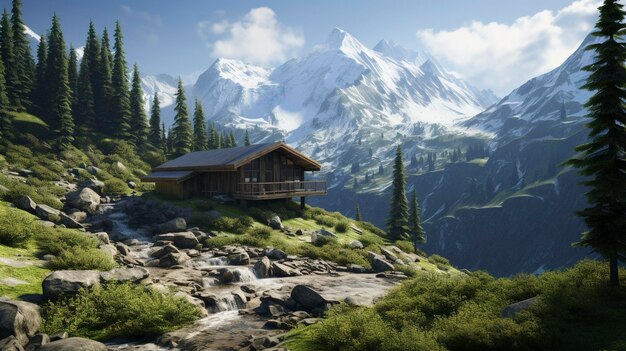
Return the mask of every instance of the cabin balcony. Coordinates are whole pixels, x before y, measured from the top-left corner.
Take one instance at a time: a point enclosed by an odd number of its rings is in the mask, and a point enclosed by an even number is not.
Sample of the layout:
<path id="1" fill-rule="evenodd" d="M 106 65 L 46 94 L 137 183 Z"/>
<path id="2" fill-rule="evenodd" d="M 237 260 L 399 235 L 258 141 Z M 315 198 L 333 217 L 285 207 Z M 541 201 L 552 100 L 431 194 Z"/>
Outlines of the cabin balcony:
<path id="1" fill-rule="evenodd" d="M 312 180 L 310 181 L 294 181 L 272 182 L 249 182 L 237 184 L 237 190 L 233 195 L 234 199 L 249 200 L 262 200 L 275 199 L 321 195 L 325 195 L 327 192 L 326 180 Z"/>

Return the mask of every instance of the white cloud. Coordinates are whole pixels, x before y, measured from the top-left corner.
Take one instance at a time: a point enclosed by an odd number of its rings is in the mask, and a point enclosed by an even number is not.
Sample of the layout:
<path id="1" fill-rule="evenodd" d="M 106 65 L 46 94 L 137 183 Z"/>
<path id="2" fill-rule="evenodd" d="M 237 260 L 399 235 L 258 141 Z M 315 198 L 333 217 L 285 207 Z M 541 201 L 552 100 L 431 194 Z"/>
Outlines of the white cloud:
<path id="1" fill-rule="evenodd" d="M 510 24 L 493 22 L 487 23 L 476 21 L 453 30 L 435 31 L 431 29 L 418 30 L 417 36 L 426 48 L 436 57 L 440 59 L 454 71 L 463 72 L 462 76 L 481 87 L 493 89 L 496 93 L 502 95 L 507 94 L 514 88 L 533 77 L 546 72 L 560 65 L 580 44 L 586 35 L 590 32 L 597 17 L 597 9 L 601 2 L 597 0 L 579 0 L 557 11 L 544 10 L 531 16 L 520 17 Z"/>
<path id="2" fill-rule="evenodd" d="M 214 22 L 206 21 L 197 23 L 197 30 L 198 34 L 211 50 L 211 56 L 238 59 L 251 63 L 267 65 L 283 61 L 295 54 L 297 50 L 304 45 L 304 37 L 293 29 L 281 26 L 273 10 L 267 7 L 253 8 L 239 21 L 231 22 L 224 20 Z M 211 41 L 216 35 L 219 39 Z"/>

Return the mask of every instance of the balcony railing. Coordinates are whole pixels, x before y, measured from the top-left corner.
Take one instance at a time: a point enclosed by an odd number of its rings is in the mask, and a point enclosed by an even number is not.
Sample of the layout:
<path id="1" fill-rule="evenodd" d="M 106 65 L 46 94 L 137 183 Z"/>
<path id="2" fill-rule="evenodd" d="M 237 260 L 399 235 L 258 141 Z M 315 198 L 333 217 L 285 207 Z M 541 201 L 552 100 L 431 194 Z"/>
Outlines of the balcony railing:
<path id="1" fill-rule="evenodd" d="M 235 195 L 236 198 L 260 199 L 267 198 L 265 199 L 315 195 L 321 195 L 326 194 L 327 189 L 325 180 L 314 180 L 312 181 L 296 181 L 274 182 L 257 182 L 239 183 Z"/>

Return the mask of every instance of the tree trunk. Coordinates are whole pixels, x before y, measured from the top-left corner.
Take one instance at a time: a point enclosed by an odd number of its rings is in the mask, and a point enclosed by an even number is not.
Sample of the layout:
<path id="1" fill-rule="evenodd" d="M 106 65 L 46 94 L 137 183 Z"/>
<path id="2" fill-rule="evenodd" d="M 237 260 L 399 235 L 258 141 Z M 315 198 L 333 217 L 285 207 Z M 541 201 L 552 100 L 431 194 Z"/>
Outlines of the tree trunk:
<path id="1" fill-rule="evenodd" d="M 612 287 L 619 288 L 620 284 L 619 280 L 618 261 L 618 257 L 616 253 L 614 253 L 609 257 L 610 271 L 610 284 Z"/>

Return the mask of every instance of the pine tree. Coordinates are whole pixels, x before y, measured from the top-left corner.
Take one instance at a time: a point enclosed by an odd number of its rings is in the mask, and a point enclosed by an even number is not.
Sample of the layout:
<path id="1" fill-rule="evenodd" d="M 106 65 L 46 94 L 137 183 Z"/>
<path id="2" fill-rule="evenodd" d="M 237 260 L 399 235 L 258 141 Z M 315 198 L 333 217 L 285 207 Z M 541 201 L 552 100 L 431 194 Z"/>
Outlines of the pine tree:
<path id="1" fill-rule="evenodd" d="M 131 120 L 128 76 L 123 44 L 123 37 L 119 21 L 117 21 L 114 36 L 114 56 L 112 76 L 112 86 L 113 90 L 112 103 L 112 128 L 114 135 L 124 140 L 132 140 L 131 131 Z"/>
<path id="2" fill-rule="evenodd" d="M 43 116 L 43 108 L 45 101 L 45 92 L 46 88 L 45 77 L 45 69 L 47 62 L 47 45 L 45 36 L 41 36 L 37 50 L 37 57 L 36 70 L 31 99 L 32 104 L 31 108 L 34 114 L 38 116 Z"/>
<path id="3" fill-rule="evenodd" d="M 78 78 L 75 108 L 73 112 L 76 126 L 77 134 L 83 136 L 92 137 L 96 127 L 95 125 L 96 119 L 94 100 L 94 93 L 92 89 L 90 59 L 84 56 L 81 61 Z"/>
<path id="4" fill-rule="evenodd" d="M 180 156 L 190 152 L 192 147 L 192 132 L 191 125 L 189 121 L 188 111 L 184 91 L 182 80 L 179 79 L 176 97 L 174 126 L 170 136 L 171 140 L 171 153 L 175 156 Z"/>
<path id="5" fill-rule="evenodd" d="M 589 187 L 586 196 L 590 206 L 577 213 L 585 222 L 588 228 L 576 245 L 590 247 L 609 260 L 611 287 L 620 287 L 619 279 L 618 260 L 626 258 L 626 222 L 623 217 L 626 212 L 626 132 L 624 128 L 626 124 L 626 107 L 623 102 L 626 98 L 626 67 L 623 63 L 626 59 L 626 49 L 622 36 L 626 29 L 624 18 L 626 14 L 618 0 L 605 0 L 600 9 L 600 14 L 593 35 L 604 39 L 601 43 L 588 45 L 587 50 L 594 50 L 596 55 L 593 63 L 582 69 L 591 72 L 583 88 L 594 92 L 585 105 L 589 112 L 590 121 L 588 125 L 590 142 L 577 146 L 576 151 L 581 153 L 566 163 L 580 169 L 580 173 L 589 178 L 582 183 Z"/>
<path id="6" fill-rule="evenodd" d="M 13 94 L 16 99 L 13 103 L 15 108 L 21 111 L 30 108 L 30 95 L 32 88 L 34 78 L 35 64 L 30 49 L 30 45 L 28 40 L 24 31 L 25 26 L 21 16 L 21 0 L 13 0 L 12 5 L 11 28 L 13 36 L 13 48 L 15 60 L 15 69 L 17 76 L 17 83 L 11 88 L 14 89 Z"/>
<path id="7" fill-rule="evenodd" d="M 161 126 L 161 148 L 163 152 L 165 155 L 169 154 L 169 153 L 167 145 L 167 138 L 165 130 L 166 130 L 164 123 L 162 123 Z"/>
<path id="8" fill-rule="evenodd" d="M 229 141 L 230 141 L 226 133 L 226 131 L 222 131 L 220 139 L 221 143 L 220 144 L 220 148 L 229 148 L 230 146 Z"/>
<path id="9" fill-rule="evenodd" d="M 133 67 L 132 81 L 129 99 L 130 111 L 130 129 L 131 139 L 134 145 L 138 148 L 143 146 L 147 140 L 148 131 L 147 116 L 145 110 L 143 95 L 143 91 L 141 85 L 141 80 L 139 70 L 136 63 Z"/>
<path id="10" fill-rule="evenodd" d="M 7 115 L 3 111 L 8 107 L 9 101 L 6 93 L 5 76 L 5 71 L 3 63 L 0 58 L 0 141 L 3 137 L 6 137 L 6 134 L 10 133 L 10 126 Z"/>
<path id="11" fill-rule="evenodd" d="M 161 126 L 160 111 L 160 103 L 157 92 L 156 94 L 155 92 L 151 108 L 149 133 L 148 134 L 148 142 L 156 148 L 162 148 L 163 139 L 163 135 L 164 131 Z"/>
<path id="12" fill-rule="evenodd" d="M 174 142 L 173 137 L 173 133 L 172 128 L 169 128 L 167 134 L 165 141 L 165 144 L 166 154 L 169 155 L 173 154 Z"/>
<path id="13" fill-rule="evenodd" d="M 404 239 L 409 230 L 408 225 L 408 205 L 405 192 L 406 182 L 406 178 L 404 172 L 404 168 L 401 148 L 398 144 L 396 151 L 393 170 L 392 193 L 391 197 L 389 215 L 387 221 L 387 233 L 390 239 L 394 241 Z"/>
<path id="14" fill-rule="evenodd" d="M 46 74 L 47 100 L 45 106 L 45 114 L 51 128 L 56 135 L 57 140 L 61 146 L 67 146 L 73 141 L 74 123 L 71 113 L 71 93 L 68 82 L 68 76 L 66 50 L 65 43 L 58 17 L 54 15 L 52 21 L 52 25 L 49 36 L 49 44 L 47 57 Z"/>
<path id="15" fill-rule="evenodd" d="M 110 43 L 107 28 L 104 28 L 99 46 L 98 65 L 94 72 L 94 93 L 97 119 L 102 130 L 109 135 L 115 135 L 115 125 L 110 121 L 113 117 L 113 102 L 114 90 L 112 84 L 112 69 L 113 60 L 110 48 Z"/>
<path id="16" fill-rule="evenodd" d="M 219 149 L 219 143 L 220 145 L 219 136 L 214 122 L 211 122 L 210 128 L 209 130 L 208 143 L 209 149 Z"/>
<path id="17" fill-rule="evenodd" d="M 356 222 L 357 221 L 362 221 L 362 218 L 359 203 L 356 203 L 355 214 L 354 218 Z"/>
<path id="18" fill-rule="evenodd" d="M 249 132 L 246 128 L 244 142 L 244 146 L 248 146 L 251 145 L 249 133 Z"/>
<path id="19" fill-rule="evenodd" d="M 11 24 L 9 16 L 5 8 L 0 21 L 0 47 L 3 64 L 5 68 L 5 77 L 7 93 L 7 96 L 9 100 L 9 105 L 13 110 L 16 105 L 16 102 L 19 103 L 19 87 L 18 89 L 19 81 L 15 53 L 13 47 L 13 37 Z"/>
<path id="20" fill-rule="evenodd" d="M 236 147 L 237 145 L 233 130 L 229 134 L 229 142 L 231 146 L 229 147 Z"/>
<path id="21" fill-rule="evenodd" d="M 76 106 L 77 98 L 77 88 L 78 76 L 77 67 L 78 63 L 77 56 L 76 52 L 72 45 L 70 45 L 69 53 L 68 70 L 68 83 L 71 93 L 71 105 L 73 108 Z"/>
<path id="22" fill-rule="evenodd" d="M 420 214 L 420 209 L 418 204 L 417 195 L 415 189 L 413 189 L 411 200 L 408 218 L 408 225 L 415 250 L 419 249 L 418 248 L 418 243 L 425 243 L 426 241 L 425 233 L 423 227 L 421 223 Z"/>
<path id="23" fill-rule="evenodd" d="M 208 146 L 208 141 L 206 127 L 206 122 L 202 106 L 200 102 L 196 98 L 195 103 L 193 125 L 193 143 L 192 147 L 193 151 L 207 150 Z"/>

